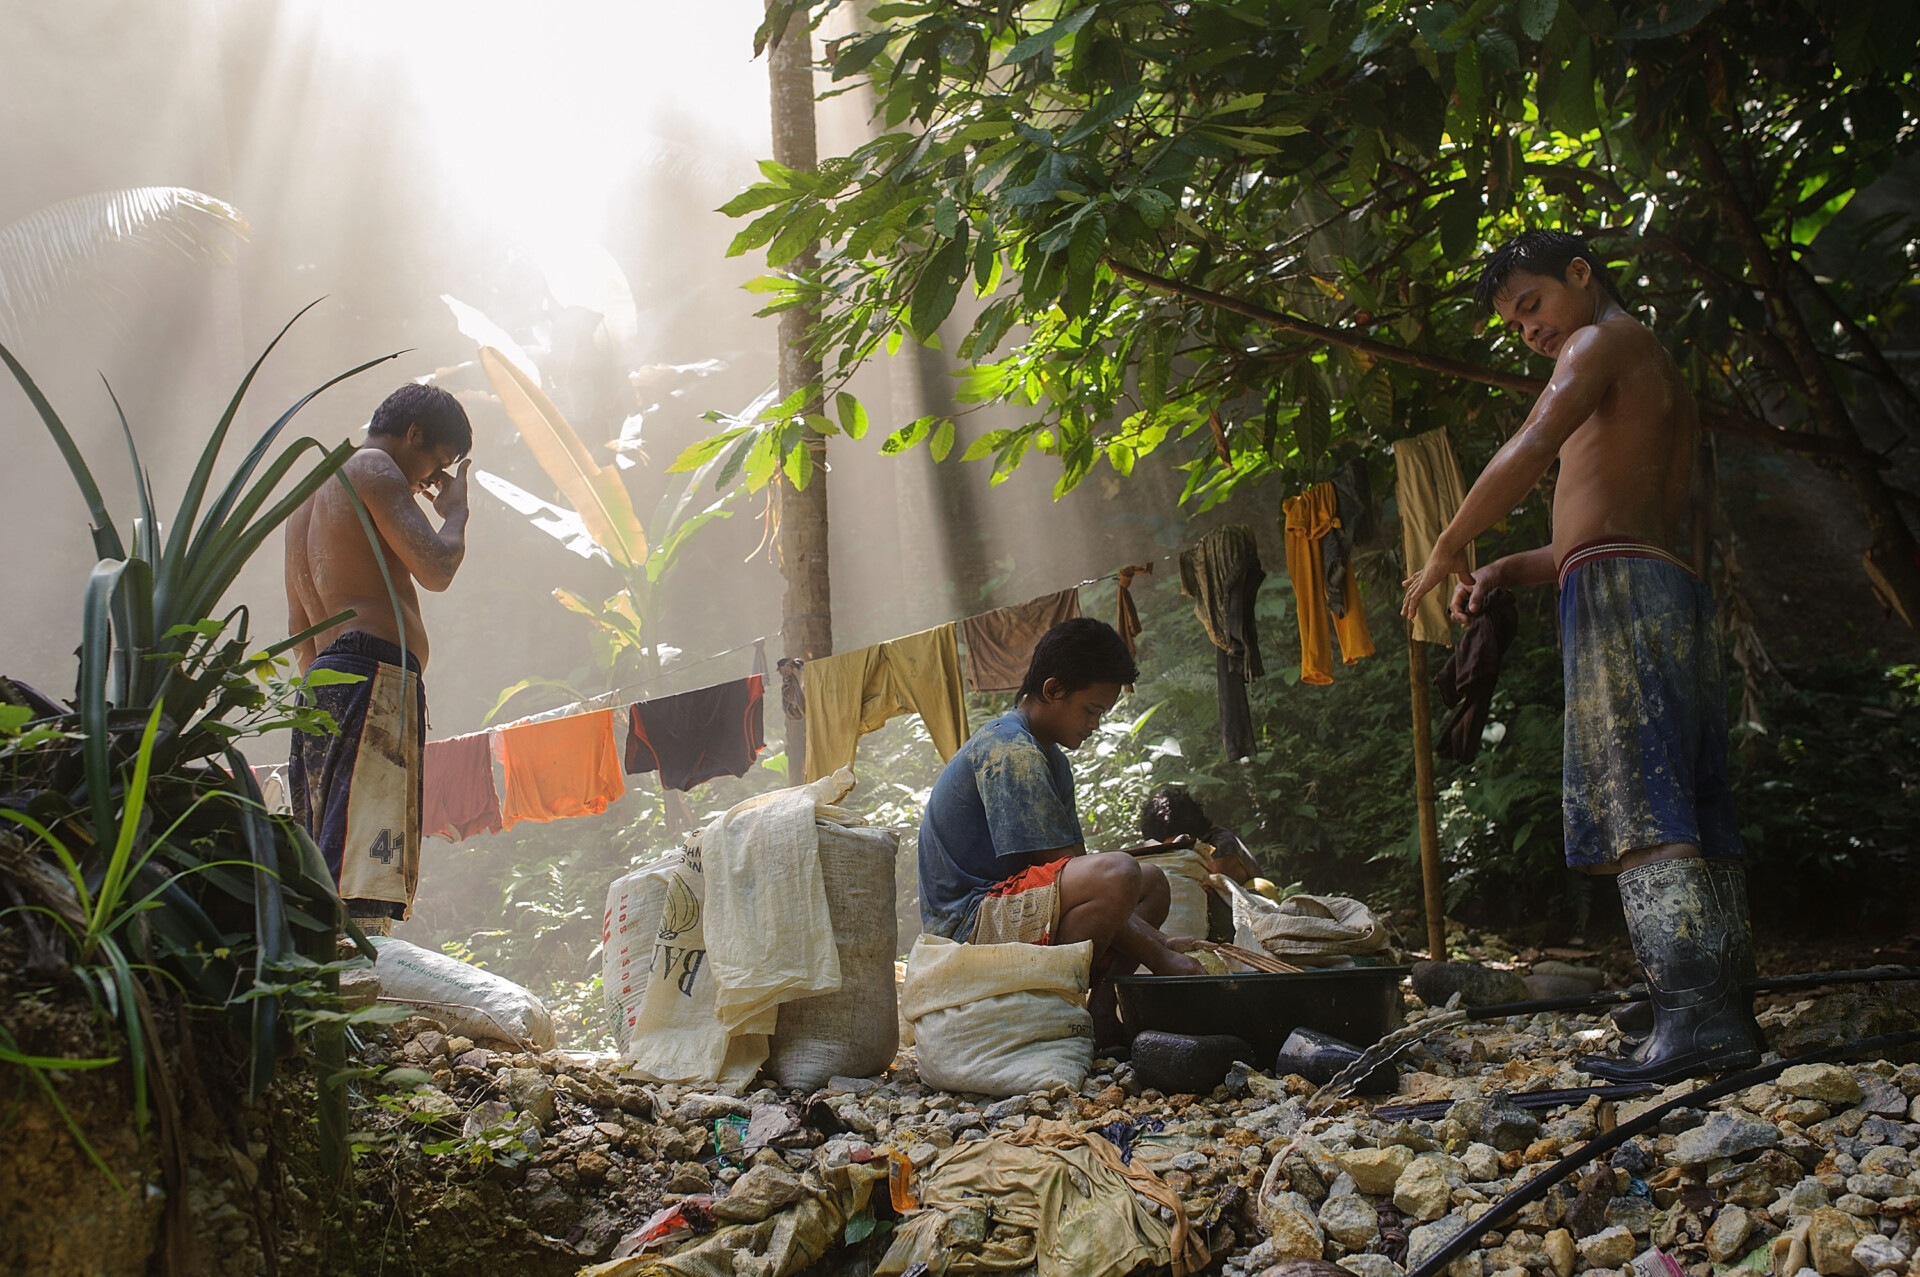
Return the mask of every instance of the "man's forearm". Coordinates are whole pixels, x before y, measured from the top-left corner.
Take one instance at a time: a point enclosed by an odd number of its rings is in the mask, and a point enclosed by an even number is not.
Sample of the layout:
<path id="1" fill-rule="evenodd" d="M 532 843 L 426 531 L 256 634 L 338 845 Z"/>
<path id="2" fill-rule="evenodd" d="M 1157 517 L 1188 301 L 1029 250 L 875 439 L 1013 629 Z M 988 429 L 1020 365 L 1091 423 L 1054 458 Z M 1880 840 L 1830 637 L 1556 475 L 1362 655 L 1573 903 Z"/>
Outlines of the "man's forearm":
<path id="1" fill-rule="evenodd" d="M 1511 588 L 1550 583 L 1557 578 L 1557 566 L 1552 545 L 1505 556 L 1488 565 L 1484 571 L 1487 575 L 1483 583 L 1489 587 L 1504 587 Z"/>
<path id="2" fill-rule="evenodd" d="M 1464 553 L 1472 541 L 1517 507 L 1552 465 L 1558 449 L 1547 449 L 1531 437 L 1531 431 L 1524 431 L 1508 442 L 1490 461 L 1435 544 L 1435 554 L 1449 555 Z"/>

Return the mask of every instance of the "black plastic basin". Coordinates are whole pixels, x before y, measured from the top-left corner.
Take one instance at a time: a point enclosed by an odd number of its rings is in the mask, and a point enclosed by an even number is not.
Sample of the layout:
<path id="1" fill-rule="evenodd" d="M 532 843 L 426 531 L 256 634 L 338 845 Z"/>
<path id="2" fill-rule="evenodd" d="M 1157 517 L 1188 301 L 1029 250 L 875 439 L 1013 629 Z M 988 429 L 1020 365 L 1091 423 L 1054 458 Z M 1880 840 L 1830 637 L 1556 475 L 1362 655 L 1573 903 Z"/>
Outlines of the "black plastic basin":
<path id="1" fill-rule="evenodd" d="M 1246 1040 L 1258 1054 L 1257 1066 L 1271 1065 L 1291 1031 L 1300 1026 L 1316 1030 L 1358 1047 L 1372 1045 L 1401 1022 L 1402 1001 L 1399 983 L 1411 969 L 1403 965 L 1300 972 L 1160 977 L 1140 975 L 1114 977 L 1121 1017 L 1129 1032 L 1156 1031 L 1192 1035 L 1232 1034 Z"/>

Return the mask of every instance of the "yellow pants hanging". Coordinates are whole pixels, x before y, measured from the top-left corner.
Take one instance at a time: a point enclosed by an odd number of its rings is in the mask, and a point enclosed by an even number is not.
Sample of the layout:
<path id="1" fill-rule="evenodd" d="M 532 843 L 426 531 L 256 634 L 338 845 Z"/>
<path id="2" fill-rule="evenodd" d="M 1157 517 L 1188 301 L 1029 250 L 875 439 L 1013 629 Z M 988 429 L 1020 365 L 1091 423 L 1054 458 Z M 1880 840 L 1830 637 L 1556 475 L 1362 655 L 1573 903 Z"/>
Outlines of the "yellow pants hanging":
<path id="1" fill-rule="evenodd" d="M 1334 485 L 1322 481 L 1303 494 L 1283 501 L 1287 566 L 1296 599 L 1301 642 L 1301 681 L 1320 686 L 1331 683 L 1330 615 L 1321 558 L 1321 541 L 1338 523 Z M 1375 653 L 1354 573 L 1348 571 L 1344 587 L 1345 616 L 1332 619 L 1332 628 L 1339 638 L 1344 665 Z"/>

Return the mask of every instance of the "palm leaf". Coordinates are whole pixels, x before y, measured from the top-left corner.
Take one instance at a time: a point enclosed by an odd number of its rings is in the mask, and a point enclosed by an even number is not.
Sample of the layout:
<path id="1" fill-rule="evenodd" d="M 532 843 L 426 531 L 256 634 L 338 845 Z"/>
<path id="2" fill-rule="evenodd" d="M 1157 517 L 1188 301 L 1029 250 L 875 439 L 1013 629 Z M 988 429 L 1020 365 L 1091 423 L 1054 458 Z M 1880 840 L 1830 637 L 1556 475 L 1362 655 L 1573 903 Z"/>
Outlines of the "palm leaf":
<path id="1" fill-rule="evenodd" d="M 68 466 L 88 507 L 96 556 L 100 559 L 123 559 L 126 555 L 122 542 L 90 469 L 69 431 L 31 377 L 4 344 L 0 344 L 0 360 L 5 363 L 47 427 Z"/>
<path id="2" fill-rule="evenodd" d="M 616 469 L 598 467 L 571 426 L 543 392 L 502 353 L 488 346 L 480 350 L 481 364 L 507 412 L 542 467 L 581 516 L 591 534 L 618 566 L 627 567 L 644 563 L 647 555 L 647 538 Z"/>
<path id="3" fill-rule="evenodd" d="M 0 335 L 16 336 L 26 330 L 39 312 L 79 284 L 95 282 L 111 251 L 124 246 L 176 251 L 194 260 L 225 259 L 229 238 L 244 239 L 250 228 L 238 209 L 212 196 L 182 187 L 152 186 L 100 192 L 58 202 L 0 228 Z"/>

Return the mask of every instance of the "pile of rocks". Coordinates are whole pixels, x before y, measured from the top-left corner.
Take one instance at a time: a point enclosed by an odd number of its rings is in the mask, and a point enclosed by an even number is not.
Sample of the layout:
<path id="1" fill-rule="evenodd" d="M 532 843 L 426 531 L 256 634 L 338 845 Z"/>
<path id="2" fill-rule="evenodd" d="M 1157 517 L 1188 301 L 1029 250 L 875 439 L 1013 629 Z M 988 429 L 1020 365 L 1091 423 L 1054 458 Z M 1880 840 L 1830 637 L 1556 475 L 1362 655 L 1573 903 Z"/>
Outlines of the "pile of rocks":
<path id="1" fill-rule="evenodd" d="M 494 1053 L 416 1018 L 367 1056 L 397 1088 L 370 1120 L 390 1146 L 407 1145 L 422 1182 L 461 1186 L 488 1225 L 585 1259 L 629 1253 L 643 1242 L 642 1225 L 678 1203 L 677 1227 L 690 1236 L 726 1222 L 756 1220 L 796 1199 L 808 1168 L 869 1161 L 896 1149 L 922 1170 L 950 1145 L 1010 1133 L 1037 1116 L 1098 1130 L 1176 1189 L 1225 1277 L 1255 1277 L 1289 1261 L 1322 1260 L 1358 1277 L 1399 1277 L 1476 1223 L 1496 1200 L 1586 1140 L 1696 1086 L 1690 1083 L 1617 1106 L 1597 1100 L 1535 1112 L 1513 1103 L 1511 1094 L 1591 1083 L 1570 1064 L 1575 1052 L 1602 1046 L 1612 1030 L 1589 1016 L 1545 1015 L 1444 1028 L 1420 1050 L 1391 1103 L 1446 1103 L 1434 1120 L 1383 1120 L 1373 1103 L 1344 1098 L 1315 1108 L 1313 1085 L 1239 1066 L 1208 1096 L 1166 1096 L 1139 1086 L 1128 1063 L 1100 1059 L 1083 1086 L 993 1100 L 936 1091 L 920 1081 L 907 1052 L 882 1079 L 837 1079 L 816 1093 L 763 1089 L 739 1098 L 625 1079 L 617 1061 L 563 1053 Z M 1913 1261 L 1920 1232 L 1920 1066 L 1880 1063 L 1791 1067 L 1774 1083 L 1674 1114 L 1502 1226 L 1480 1234 L 1448 1277 L 1675 1277 L 1711 1277 L 1733 1265 L 1778 1277 L 1920 1275 Z"/>

